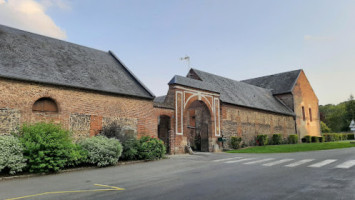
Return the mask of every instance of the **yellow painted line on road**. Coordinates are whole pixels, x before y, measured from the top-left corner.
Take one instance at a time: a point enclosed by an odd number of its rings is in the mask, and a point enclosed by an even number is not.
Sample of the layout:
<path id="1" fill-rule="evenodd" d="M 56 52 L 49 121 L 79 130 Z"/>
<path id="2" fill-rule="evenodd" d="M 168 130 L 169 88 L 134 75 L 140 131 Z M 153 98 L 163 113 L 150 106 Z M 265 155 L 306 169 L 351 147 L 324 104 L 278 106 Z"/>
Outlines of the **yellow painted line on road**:
<path id="1" fill-rule="evenodd" d="M 83 190 L 65 191 L 61 191 L 47 192 L 36 194 L 13 198 L 7 199 L 5 200 L 13 200 L 22 199 L 39 196 L 54 194 L 60 194 L 73 193 L 77 193 L 94 192 L 111 191 L 121 191 L 126 189 L 122 188 L 121 188 L 113 186 L 98 184 L 93 184 L 96 186 L 102 187 L 106 187 L 109 189 L 99 189 L 87 190 Z"/>

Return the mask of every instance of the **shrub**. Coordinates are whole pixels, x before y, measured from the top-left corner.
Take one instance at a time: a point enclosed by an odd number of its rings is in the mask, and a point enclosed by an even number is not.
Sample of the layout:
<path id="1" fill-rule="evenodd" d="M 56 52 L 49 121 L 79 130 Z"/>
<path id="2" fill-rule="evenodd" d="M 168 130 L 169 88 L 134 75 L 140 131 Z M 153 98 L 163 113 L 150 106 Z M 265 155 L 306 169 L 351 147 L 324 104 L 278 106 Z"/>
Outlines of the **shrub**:
<path id="1" fill-rule="evenodd" d="M 120 125 L 116 122 L 113 122 L 108 125 L 104 126 L 100 134 L 105 136 L 108 138 L 115 138 L 119 140 L 121 142 L 123 151 L 122 152 L 121 159 L 124 160 L 134 160 L 138 159 L 138 150 L 140 145 L 139 140 L 137 140 L 134 136 L 129 134 L 125 134 Z"/>
<path id="2" fill-rule="evenodd" d="M 165 154 L 166 151 L 164 143 L 160 139 L 154 138 L 152 138 L 148 136 L 144 136 L 138 141 L 140 141 L 140 145 L 138 151 L 138 158 L 141 159 L 148 160 L 152 160 L 162 158 Z"/>
<path id="3" fill-rule="evenodd" d="M 318 136 L 312 136 L 311 139 L 312 143 L 319 143 L 319 141 Z"/>
<path id="4" fill-rule="evenodd" d="M 6 135 L 4 136 L 0 136 L 0 173 L 2 170 L 7 171 L 11 174 L 14 174 L 18 172 L 21 172 L 22 170 L 26 165 L 26 160 L 23 155 L 23 147 L 20 141 L 15 137 L 10 135 Z"/>
<path id="5" fill-rule="evenodd" d="M 135 138 L 133 138 L 126 140 L 123 144 L 122 142 L 123 152 L 122 150 L 121 160 L 136 160 L 140 158 L 138 158 L 140 143 L 140 141 Z"/>
<path id="6" fill-rule="evenodd" d="M 353 133 L 349 133 L 348 135 L 347 133 L 347 140 L 354 140 L 355 138 L 354 139 L 354 134 Z"/>
<path id="7" fill-rule="evenodd" d="M 281 144 L 282 142 L 282 138 L 281 134 L 273 134 L 272 137 L 272 144 L 277 145 Z"/>
<path id="8" fill-rule="evenodd" d="M 38 123 L 31 125 L 25 125 L 21 128 L 20 133 L 20 140 L 24 147 L 24 155 L 27 160 L 29 172 L 55 172 L 69 165 L 74 165 L 80 163 L 84 158 L 85 160 L 85 155 L 78 150 L 81 148 L 72 143 L 71 135 L 69 131 L 63 129 L 58 125 L 47 123 Z"/>
<path id="9" fill-rule="evenodd" d="M 347 140 L 347 135 L 348 134 L 345 133 L 341 134 L 341 140 Z"/>
<path id="10" fill-rule="evenodd" d="M 318 138 L 319 142 L 323 143 L 324 141 L 325 143 L 325 137 L 323 136 L 319 137 Z"/>
<path id="11" fill-rule="evenodd" d="M 240 146 L 242 139 L 241 137 L 231 137 L 230 144 L 231 142 L 231 146 L 233 149 L 237 149 L 241 147 Z"/>
<path id="12" fill-rule="evenodd" d="M 291 144 L 297 144 L 298 142 L 298 135 L 294 134 L 290 135 L 289 135 L 288 139 L 288 143 Z"/>
<path id="13" fill-rule="evenodd" d="M 311 143 L 312 139 L 311 140 L 311 136 L 308 135 L 306 136 L 302 139 L 303 144 L 304 143 Z"/>
<path id="14" fill-rule="evenodd" d="M 83 149 L 87 151 L 87 163 L 93 164 L 99 166 L 97 167 L 102 167 L 110 165 L 115 165 L 118 161 L 119 157 L 121 156 L 122 150 L 122 146 L 118 140 L 114 138 L 108 138 L 104 136 L 100 135 L 99 136 L 88 138 L 82 140 L 78 143 Z"/>
<path id="15" fill-rule="evenodd" d="M 257 145 L 262 146 L 264 146 L 268 144 L 268 136 L 266 135 L 257 135 L 256 141 Z"/>

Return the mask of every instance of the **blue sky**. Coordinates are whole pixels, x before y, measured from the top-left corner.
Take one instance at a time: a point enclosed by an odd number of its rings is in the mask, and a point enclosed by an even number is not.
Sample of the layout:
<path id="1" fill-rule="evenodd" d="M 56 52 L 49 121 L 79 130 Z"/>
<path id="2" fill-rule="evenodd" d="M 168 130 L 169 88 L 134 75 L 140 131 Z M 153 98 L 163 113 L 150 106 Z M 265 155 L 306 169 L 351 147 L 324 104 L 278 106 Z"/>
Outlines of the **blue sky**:
<path id="1" fill-rule="evenodd" d="M 336 103 L 347 100 L 350 95 L 355 93 L 355 1 L 300 0 L 296 1 L 279 0 L 265 1 L 248 0 L 241 1 L 213 0 L 182 0 L 178 1 L 154 0 L 101 1 L 83 0 L 0 0 L 0 18 L 0 23 L 59 38 L 75 43 L 106 51 L 112 50 L 153 92 L 157 96 L 166 94 L 168 88 L 167 83 L 175 74 L 186 75 L 189 66 L 179 59 L 187 55 L 191 58 L 191 67 L 228 77 L 236 80 L 240 80 L 302 68 L 310 81 L 319 99 L 321 104 Z M 18 11 L 14 1 L 25 3 L 25 11 Z M 12 18 L 3 18 L 4 12 Z M 48 19 L 46 23 L 42 22 L 44 18 Z M 12 9 L 10 3 L 14 4 Z"/>

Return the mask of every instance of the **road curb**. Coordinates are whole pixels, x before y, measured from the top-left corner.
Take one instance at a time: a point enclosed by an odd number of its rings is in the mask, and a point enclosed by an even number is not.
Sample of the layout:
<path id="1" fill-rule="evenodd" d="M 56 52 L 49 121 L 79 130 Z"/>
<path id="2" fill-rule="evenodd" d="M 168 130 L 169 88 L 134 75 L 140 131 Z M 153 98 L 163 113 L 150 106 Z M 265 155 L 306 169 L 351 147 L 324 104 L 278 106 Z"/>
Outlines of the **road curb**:
<path id="1" fill-rule="evenodd" d="M 94 166 L 89 166 L 85 167 L 82 167 L 66 169 L 60 170 L 59 172 L 55 173 L 48 173 L 30 174 L 16 175 L 0 177 L 0 182 L 3 181 L 11 180 L 16 179 L 20 179 L 36 177 L 50 175 L 57 175 L 65 173 L 87 170 L 92 169 L 102 169 L 102 168 Z M 104 168 L 114 167 L 117 167 L 126 165 L 130 165 L 148 162 L 158 161 L 160 160 L 135 160 L 133 161 L 120 161 L 114 166 L 109 166 Z M 159 159 L 162 160 L 164 159 Z"/>

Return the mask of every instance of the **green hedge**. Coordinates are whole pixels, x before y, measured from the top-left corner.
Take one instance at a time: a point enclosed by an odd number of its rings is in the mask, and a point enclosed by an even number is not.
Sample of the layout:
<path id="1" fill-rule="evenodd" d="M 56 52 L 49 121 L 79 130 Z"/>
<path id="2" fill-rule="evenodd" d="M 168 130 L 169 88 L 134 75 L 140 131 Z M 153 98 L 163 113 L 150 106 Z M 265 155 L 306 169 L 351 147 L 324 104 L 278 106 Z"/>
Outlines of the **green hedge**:
<path id="1" fill-rule="evenodd" d="M 311 143 L 312 141 L 312 137 L 308 135 L 306 136 L 303 138 L 302 137 L 302 142 L 305 143 Z"/>
<path id="2" fill-rule="evenodd" d="M 166 149 L 164 144 L 162 140 L 155 138 L 147 136 L 144 136 L 140 138 L 140 145 L 138 151 L 138 158 L 140 159 L 149 160 L 153 160 L 163 158 L 166 152 Z"/>
<path id="3" fill-rule="evenodd" d="M 20 140 L 24 147 L 24 155 L 27 160 L 27 167 L 30 172 L 55 172 L 67 166 L 73 165 L 77 165 L 85 160 L 86 156 L 83 152 L 80 147 L 76 146 L 72 141 L 70 132 L 60 127 L 62 126 L 47 123 L 35 123 L 37 124 L 30 125 L 24 124 L 20 131 Z"/>
<path id="4" fill-rule="evenodd" d="M 298 142 L 298 135 L 294 134 L 290 135 L 289 135 L 288 139 L 288 143 L 291 144 L 297 144 Z"/>
<path id="5" fill-rule="evenodd" d="M 273 134 L 271 140 L 272 138 L 272 143 L 273 145 L 277 145 L 282 144 L 282 138 L 281 134 Z"/>
<path id="6" fill-rule="evenodd" d="M 353 140 L 354 138 L 354 134 L 350 133 L 325 133 L 327 134 L 323 134 L 324 139 L 325 137 L 325 142 L 329 142 L 345 140 Z"/>
<path id="7" fill-rule="evenodd" d="M 233 149 L 239 149 L 240 147 L 240 146 L 242 139 L 241 137 L 236 137 L 232 136 L 230 140 L 231 146 Z"/>
<path id="8" fill-rule="evenodd" d="M 318 136 L 312 136 L 311 139 L 312 143 L 319 143 L 319 141 Z"/>
<path id="9" fill-rule="evenodd" d="M 268 136 L 266 135 L 257 135 L 256 140 L 257 145 L 262 146 L 264 146 L 268 144 Z"/>

